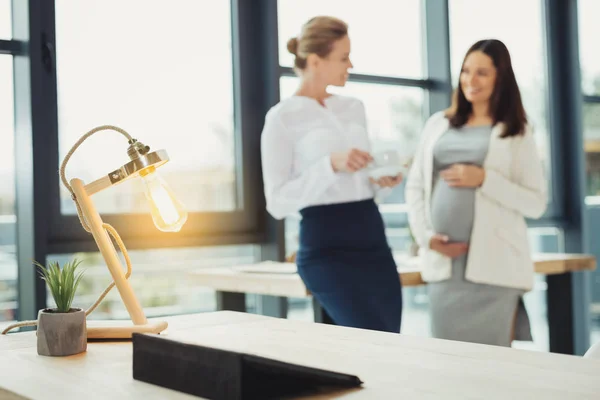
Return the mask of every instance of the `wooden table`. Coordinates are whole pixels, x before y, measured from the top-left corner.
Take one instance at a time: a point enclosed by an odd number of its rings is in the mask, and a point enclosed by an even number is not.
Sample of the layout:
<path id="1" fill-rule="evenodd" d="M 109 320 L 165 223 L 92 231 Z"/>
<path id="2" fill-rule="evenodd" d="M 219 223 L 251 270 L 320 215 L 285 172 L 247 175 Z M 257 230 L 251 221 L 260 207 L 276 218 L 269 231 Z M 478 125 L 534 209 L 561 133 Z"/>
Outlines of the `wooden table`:
<path id="1" fill-rule="evenodd" d="M 192 271 L 191 275 L 197 283 L 223 292 L 248 293 L 286 297 L 309 297 L 310 293 L 297 273 L 295 264 L 280 262 L 264 262 L 250 265 L 240 265 L 229 268 L 203 268 Z M 552 275 L 587 270 L 594 270 L 597 262 L 593 256 L 546 253 L 533 255 L 536 274 Z M 395 257 L 398 266 L 398 270 L 403 286 L 417 286 L 426 284 L 422 279 L 417 259 L 411 259 L 404 257 Z"/>
<path id="2" fill-rule="evenodd" d="M 600 361 L 572 356 L 528 351 L 347 328 L 232 312 L 218 312 L 169 318 L 168 336 L 208 346 L 249 353 L 304 365 L 357 375 L 365 383 L 361 389 L 325 394 L 310 398 L 377 399 L 460 399 L 475 398 L 498 399 L 597 399 L 600 392 Z M 181 400 L 197 398 L 135 380 L 132 376 L 132 346 L 130 342 L 90 342 L 86 354 L 59 358 L 37 356 L 34 332 L 0 335 L 2 358 L 0 365 L 0 394 L 7 399 L 142 399 L 146 400 L 163 399 Z"/>
<path id="3" fill-rule="evenodd" d="M 296 271 L 295 264 L 289 263 L 268 262 L 256 264 L 236 266 L 229 268 L 203 268 L 191 272 L 191 276 L 197 284 L 216 289 L 218 308 L 222 310 L 246 311 L 245 294 L 249 293 L 266 296 L 264 309 L 266 314 L 279 317 L 287 317 L 287 298 L 293 297 L 302 298 L 310 297 L 310 294 Z M 547 301 L 550 351 L 567 354 L 574 354 L 574 339 L 571 274 L 579 271 L 594 270 L 596 266 L 595 256 L 583 254 L 537 253 L 532 255 L 536 273 L 545 275 L 547 284 Z M 425 284 L 422 279 L 418 267 L 419 263 L 418 259 L 408 257 L 402 254 L 395 254 L 400 278 L 404 287 L 416 286 Z M 315 321 L 319 322 L 332 323 L 331 319 L 316 301 L 314 305 Z"/>

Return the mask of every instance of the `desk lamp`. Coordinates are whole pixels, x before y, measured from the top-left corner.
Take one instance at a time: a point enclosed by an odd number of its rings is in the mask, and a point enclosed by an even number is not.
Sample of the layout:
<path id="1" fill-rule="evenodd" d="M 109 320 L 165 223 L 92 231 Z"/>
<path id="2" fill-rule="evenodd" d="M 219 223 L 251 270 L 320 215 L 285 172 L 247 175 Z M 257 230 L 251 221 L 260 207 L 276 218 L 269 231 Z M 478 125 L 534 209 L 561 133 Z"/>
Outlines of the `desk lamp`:
<path id="1" fill-rule="evenodd" d="M 131 319 L 125 323 L 112 320 L 110 325 L 97 325 L 88 322 L 88 338 L 105 339 L 131 338 L 133 333 L 159 333 L 167 328 L 167 321 L 149 322 L 128 280 L 131 273 L 131 262 L 121 238 L 112 226 L 103 222 L 92 199 L 93 195 L 131 179 L 140 178 L 144 184 L 144 193 L 150 205 L 151 213 L 154 223 L 159 230 L 166 232 L 178 232 L 187 219 L 187 213 L 181 203 L 177 200 L 163 180 L 156 174 L 156 169 L 165 164 L 169 159 L 165 150 L 151 151 L 149 147 L 135 139 L 122 129 L 107 124 L 93 129 L 79 139 L 63 160 L 60 170 L 61 181 L 69 191 L 76 206 L 79 219 L 84 229 L 93 235 L 96 244 L 109 270 L 113 280 L 95 303 L 85 312 L 88 316 L 115 285 Z M 100 131 L 111 130 L 121 133 L 128 141 L 127 153 L 131 161 L 86 185 L 81 179 L 73 178 L 68 182 L 65 173 L 67 163 L 75 151 L 87 138 Z M 127 265 L 127 272 L 125 272 L 109 235 L 113 237 L 122 252 Z"/>

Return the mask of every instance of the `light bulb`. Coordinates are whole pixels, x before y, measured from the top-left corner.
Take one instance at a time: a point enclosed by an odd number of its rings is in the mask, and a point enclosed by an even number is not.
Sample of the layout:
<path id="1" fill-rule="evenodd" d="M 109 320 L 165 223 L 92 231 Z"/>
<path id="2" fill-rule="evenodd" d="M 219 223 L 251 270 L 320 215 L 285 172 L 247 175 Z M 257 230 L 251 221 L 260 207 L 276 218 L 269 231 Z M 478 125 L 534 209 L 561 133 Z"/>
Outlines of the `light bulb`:
<path id="1" fill-rule="evenodd" d="M 178 201 L 165 181 L 155 172 L 151 172 L 141 176 L 144 186 L 144 193 L 150 205 L 151 213 L 155 226 L 160 230 L 166 232 L 178 232 L 187 220 L 187 212 L 182 204 Z"/>

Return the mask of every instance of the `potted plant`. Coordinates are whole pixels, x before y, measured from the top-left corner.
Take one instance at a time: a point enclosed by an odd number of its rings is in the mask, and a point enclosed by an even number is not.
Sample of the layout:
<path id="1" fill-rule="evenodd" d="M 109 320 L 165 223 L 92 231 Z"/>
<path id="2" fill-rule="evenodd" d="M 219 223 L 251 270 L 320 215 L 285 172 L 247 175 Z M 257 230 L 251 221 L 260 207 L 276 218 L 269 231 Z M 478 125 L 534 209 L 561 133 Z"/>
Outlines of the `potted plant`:
<path id="1" fill-rule="evenodd" d="M 38 314 L 37 341 L 37 350 L 39 355 L 50 356 L 66 356 L 80 353 L 87 350 L 87 331 L 85 310 L 72 307 L 73 298 L 84 273 L 77 270 L 81 262 L 76 260 L 67 263 L 61 268 L 58 262 L 52 262 L 46 267 L 37 262 L 33 263 L 38 267 L 41 277 L 46 283 L 56 304 L 56 308 L 48 308 L 40 310 Z"/>

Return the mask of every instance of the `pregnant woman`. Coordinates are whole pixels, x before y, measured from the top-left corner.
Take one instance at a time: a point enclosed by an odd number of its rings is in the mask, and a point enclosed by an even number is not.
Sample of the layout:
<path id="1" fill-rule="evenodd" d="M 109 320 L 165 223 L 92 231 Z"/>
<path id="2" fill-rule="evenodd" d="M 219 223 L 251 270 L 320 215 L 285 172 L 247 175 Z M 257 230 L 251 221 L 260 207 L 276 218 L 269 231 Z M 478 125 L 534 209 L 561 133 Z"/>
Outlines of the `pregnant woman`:
<path id="1" fill-rule="evenodd" d="M 432 333 L 434 337 L 510 347 L 512 340 L 531 340 L 527 316 L 522 300 L 522 295 L 533 287 L 534 269 L 530 254 L 525 217 L 539 218 L 546 209 L 546 182 L 532 132 L 528 124 L 508 51 L 502 42 L 495 40 L 481 40 L 470 48 L 463 62 L 457 92 L 450 110 L 432 115 L 426 124 L 407 182 L 406 191 L 410 226 L 420 247 L 424 281 L 428 281 Z"/>

